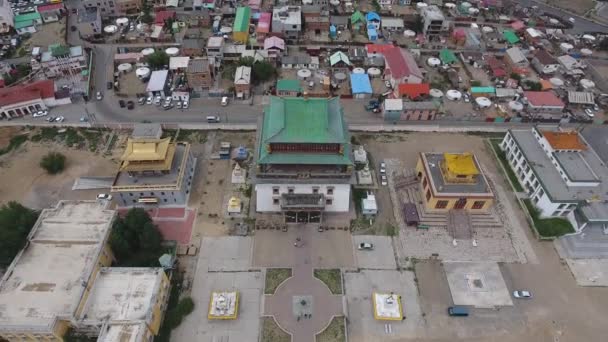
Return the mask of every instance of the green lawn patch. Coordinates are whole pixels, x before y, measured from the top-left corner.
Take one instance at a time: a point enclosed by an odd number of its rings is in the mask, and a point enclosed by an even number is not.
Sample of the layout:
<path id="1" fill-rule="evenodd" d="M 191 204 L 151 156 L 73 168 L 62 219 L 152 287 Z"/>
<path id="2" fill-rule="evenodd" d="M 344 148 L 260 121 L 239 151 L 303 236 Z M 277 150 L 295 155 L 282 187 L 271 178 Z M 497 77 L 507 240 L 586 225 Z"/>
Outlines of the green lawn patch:
<path id="1" fill-rule="evenodd" d="M 558 237 L 569 233 L 573 233 L 574 229 L 568 220 L 561 218 L 540 218 L 538 211 L 531 201 L 528 199 L 524 199 L 523 201 L 527 209 L 531 216 L 534 223 L 535 228 L 541 237 Z"/>
<path id="2" fill-rule="evenodd" d="M 339 269 L 314 269 L 314 276 L 326 284 L 332 293 L 338 295 L 343 293 L 342 287 L 341 274 Z"/>
<path id="3" fill-rule="evenodd" d="M 328 327 L 320 333 L 316 335 L 316 342 L 344 342 L 346 341 L 344 317 L 334 317 Z"/>
<path id="4" fill-rule="evenodd" d="M 6 154 L 7 153 L 15 149 L 16 149 L 28 140 L 28 136 L 26 135 L 19 135 L 12 137 L 9 142 L 9 145 L 4 148 L 0 148 L 0 155 Z"/>
<path id="5" fill-rule="evenodd" d="M 292 270 L 289 268 L 268 268 L 266 272 L 265 284 L 265 288 L 264 293 L 267 294 L 274 294 L 279 285 L 284 281 L 292 276 Z"/>
<path id="6" fill-rule="evenodd" d="M 500 149 L 500 145 L 501 139 L 490 139 L 491 145 L 504 169 L 506 170 L 507 176 L 514 188 L 518 192 L 523 192 L 524 190 L 511 167 L 506 157 L 506 153 Z"/>
<path id="7" fill-rule="evenodd" d="M 262 335 L 261 342 L 291 342 L 291 336 L 279 327 L 275 322 L 274 318 L 270 317 L 264 317 L 263 320 L 262 331 Z"/>

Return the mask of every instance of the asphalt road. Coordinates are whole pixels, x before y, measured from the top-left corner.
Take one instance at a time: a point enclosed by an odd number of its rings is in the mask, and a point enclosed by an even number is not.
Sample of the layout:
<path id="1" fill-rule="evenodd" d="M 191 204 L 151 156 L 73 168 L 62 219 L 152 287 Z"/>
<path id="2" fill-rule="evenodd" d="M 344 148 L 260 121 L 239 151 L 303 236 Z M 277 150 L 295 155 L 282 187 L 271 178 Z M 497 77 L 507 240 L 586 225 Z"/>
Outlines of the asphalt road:
<path id="1" fill-rule="evenodd" d="M 549 6 L 542 2 L 534 0 L 517 0 L 521 5 L 527 7 L 538 6 L 542 10 L 547 13 L 564 18 L 566 20 L 572 16 L 575 20 L 574 26 L 569 32 L 576 34 L 580 34 L 588 32 L 608 32 L 608 26 L 602 25 L 594 22 L 570 12 Z"/>

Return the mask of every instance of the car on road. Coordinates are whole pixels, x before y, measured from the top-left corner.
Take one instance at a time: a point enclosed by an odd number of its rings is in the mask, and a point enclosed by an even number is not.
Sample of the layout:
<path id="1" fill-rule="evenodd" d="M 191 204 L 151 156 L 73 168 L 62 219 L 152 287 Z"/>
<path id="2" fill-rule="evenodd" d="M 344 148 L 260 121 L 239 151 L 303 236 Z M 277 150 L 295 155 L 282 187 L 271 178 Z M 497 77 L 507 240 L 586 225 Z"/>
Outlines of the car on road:
<path id="1" fill-rule="evenodd" d="M 593 110 L 595 111 L 599 111 L 600 109 L 598 105 L 596 104 L 593 105 Z"/>
<path id="2" fill-rule="evenodd" d="M 585 113 L 591 118 L 592 118 L 596 115 L 589 109 L 585 109 Z"/>
<path id="3" fill-rule="evenodd" d="M 469 95 L 465 94 L 464 95 L 464 101 L 465 103 L 469 103 L 470 102 L 470 98 Z"/>
<path id="4" fill-rule="evenodd" d="M 87 122 L 89 121 L 87 117 L 86 116 L 83 116 L 80 118 L 80 122 Z"/>
<path id="5" fill-rule="evenodd" d="M 223 106 L 227 106 L 228 104 L 228 97 L 222 97 L 221 101 L 221 105 Z"/>
<path id="6" fill-rule="evenodd" d="M 101 193 L 97 195 L 97 199 L 100 200 L 112 200 L 112 195 L 110 194 Z"/>
<path id="7" fill-rule="evenodd" d="M 513 297 L 521 299 L 531 299 L 532 297 L 532 295 L 530 291 L 526 290 L 517 290 L 513 292 Z"/>
<path id="8" fill-rule="evenodd" d="M 77 31 L 77 27 L 73 25 L 70 27 L 71 32 L 73 32 Z"/>
<path id="9" fill-rule="evenodd" d="M 145 103 L 149 105 L 151 105 L 153 102 L 153 98 L 154 97 L 150 96 L 146 98 Z"/>
<path id="10" fill-rule="evenodd" d="M 46 116 L 48 115 L 48 110 L 41 110 L 37 112 L 32 115 L 34 118 Z"/>
<path id="11" fill-rule="evenodd" d="M 119 100 L 119 104 L 120 108 L 125 108 L 126 104 L 124 100 Z"/>
<path id="12" fill-rule="evenodd" d="M 96 94 L 96 99 L 99 101 L 103 99 L 103 95 L 99 90 Z"/>
<path id="13" fill-rule="evenodd" d="M 188 109 L 189 107 L 189 102 L 188 100 L 184 100 L 182 106 L 183 109 Z"/>
<path id="14" fill-rule="evenodd" d="M 571 17 L 567 20 L 571 23 L 575 23 L 576 20 L 572 17 Z"/>
<path id="15" fill-rule="evenodd" d="M 467 307 L 463 306 L 459 306 L 455 305 L 448 308 L 448 315 L 451 316 L 460 316 L 465 317 L 469 315 L 469 311 Z"/>
<path id="16" fill-rule="evenodd" d="M 56 122 L 61 123 L 65 121 L 65 118 L 62 116 L 60 116 L 56 118 L 55 121 Z"/>
<path id="17" fill-rule="evenodd" d="M 387 186 L 388 182 L 387 183 L 387 178 L 385 174 L 382 174 L 381 177 L 381 185 L 383 186 Z"/>
<path id="18" fill-rule="evenodd" d="M 380 165 L 380 173 L 382 174 L 386 174 L 386 166 L 385 162 L 381 162 Z"/>
<path id="19" fill-rule="evenodd" d="M 107 85 L 107 89 L 110 90 L 113 88 L 113 83 L 109 81 L 108 81 L 106 85 Z"/>
<path id="20" fill-rule="evenodd" d="M 207 116 L 206 119 L 208 123 L 219 123 L 221 121 L 219 116 Z"/>
<path id="21" fill-rule="evenodd" d="M 374 245 L 371 243 L 365 242 L 361 242 L 363 243 L 359 243 L 357 248 L 360 250 L 372 250 L 374 249 Z"/>
<path id="22" fill-rule="evenodd" d="M 134 102 L 132 101 L 128 101 L 127 104 L 127 109 L 129 110 L 133 110 L 134 108 Z"/>

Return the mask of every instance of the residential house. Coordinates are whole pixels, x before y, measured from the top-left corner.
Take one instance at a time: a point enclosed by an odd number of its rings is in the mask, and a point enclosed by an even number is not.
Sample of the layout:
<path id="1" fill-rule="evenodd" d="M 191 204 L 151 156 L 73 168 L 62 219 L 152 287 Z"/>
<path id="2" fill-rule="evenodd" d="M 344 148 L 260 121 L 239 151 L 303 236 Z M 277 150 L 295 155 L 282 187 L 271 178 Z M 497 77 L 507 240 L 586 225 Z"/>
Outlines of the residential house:
<path id="1" fill-rule="evenodd" d="M 210 64 L 208 58 L 204 57 L 202 58 L 198 58 L 190 59 L 188 66 L 186 70 L 186 78 L 189 86 L 194 89 L 197 90 L 207 89 L 212 87 L 214 82 L 214 73 L 213 69 Z"/>
<path id="2" fill-rule="evenodd" d="M 530 74 L 528 68 L 529 66 L 529 62 L 527 58 L 521 50 L 517 47 L 513 47 L 506 50 L 506 52 L 504 60 L 507 66 L 510 73 L 516 73 L 523 76 Z"/>
<path id="3" fill-rule="evenodd" d="M 18 34 L 33 33 L 37 32 L 36 26 L 42 24 L 42 18 L 39 12 L 32 12 L 31 13 L 15 15 L 14 20 L 14 27 Z"/>
<path id="4" fill-rule="evenodd" d="M 503 30 L 503 38 L 508 44 L 513 45 L 519 43 L 520 40 L 518 36 L 511 30 Z"/>
<path id="5" fill-rule="evenodd" d="M 239 66 L 236 70 L 234 80 L 234 85 L 237 98 L 247 98 L 250 96 L 251 86 L 251 67 L 245 66 Z"/>
<path id="6" fill-rule="evenodd" d="M 61 3 L 57 3 L 55 4 L 50 4 L 39 6 L 38 5 L 37 10 L 40 14 L 42 18 L 43 22 L 47 23 L 48 22 L 55 22 L 59 20 L 65 13 L 64 5 Z"/>
<path id="7" fill-rule="evenodd" d="M 371 97 L 373 92 L 369 76 L 368 74 L 364 73 L 359 74 L 355 73 L 351 73 L 350 75 L 351 89 L 353 98 L 358 99 L 366 99 Z"/>
<path id="8" fill-rule="evenodd" d="M 491 86 L 475 86 L 470 88 L 470 92 L 472 97 L 474 98 L 481 97 L 492 98 L 494 97 L 496 92 L 496 88 Z"/>
<path id="9" fill-rule="evenodd" d="M 44 80 L 30 83 L 26 83 L 4 88 L 0 88 L 0 118 L 15 118 L 36 113 L 37 111 L 63 104 L 70 104 L 69 92 L 65 98 L 59 98 L 55 96 L 54 80 Z"/>
<path id="10" fill-rule="evenodd" d="M 458 60 L 457 59 L 455 54 L 450 50 L 446 48 L 440 50 L 439 57 L 443 65 L 451 65 L 449 66 L 456 64 Z"/>
<path id="11" fill-rule="evenodd" d="M 350 17 L 346 16 L 341 16 L 331 15 L 330 18 L 330 25 L 332 25 L 338 29 L 336 30 L 344 30 L 348 29 L 349 25 Z"/>
<path id="12" fill-rule="evenodd" d="M 382 110 L 383 118 L 387 121 L 391 121 L 393 122 L 401 120 L 401 115 L 403 111 L 403 99 L 385 99 L 382 105 Z"/>
<path id="13" fill-rule="evenodd" d="M 381 17 L 375 12 L 368 12 L 365 17 L 368 30 L 372 27 L 377 31 L 380 30 L 381 24 Z"/>
<path id="14" fill-rule="evenodd" d="M 384 17 L 381 22 L 383 30 L 387 30 L 393 32 L 399 32 L 399 33 L 403 32 L 405 26 L 403 18 Z"/>
<path id="15" fill-rule="evenodd" d="M 301 84 L 299 80 L 287 79 L 282 79 L 277 81 L 276 92 L 277 96 L 284 96 L 295 97 L 302 93 L 302 89 Z"/>
<path id="16" fill-rule="evenodd" d="M 379 4 L 382 9 L 384 10 L 388 10 L 392 9 L 393 0 L 379 0 Z"/>
<path id="17" fill-rule="evenodd" d="M 573 72 L 574 70 L 578 69 L 582 69 L 586 68 L 586 66 L 584 62 L 576 59 L 569 55 L 563 55 L 558 57 L 557 58 L 558 62 L 567 73 Z"/>
<path id="18" fill-rule="evenodd" d="M 65 76 L 78 78 L 82 71 L 89 69 L 88 63 L 89 59 L 82 46 L 77 46 L 69 47 L 58 44 L 50 44 L 48 50 L 42 53 L 39 61 L 33 58 L 31 64 L 32 70 L 36 71 L 40 70 L 47 78 L 60 78 Z"/>
<path id="19" fill-rule="evenodd" d="M 560 65 L 555 57 L 554 57 L 545 50 L 543 49 L 538 49 L 534 54 L 531 63 L 534 69 L 539 73 L 545 75 L 554 73 L 559 69 Z"/>
<path id="20" fill-rule="evenodd" d="M 259 14 L 258 25 L 257 23 L 256 31 L 257 41 L 261 43 L 265 40 L 270 32 L 270 30 L 272 19 L 272 13 L 268 12 L 263 12 Z"/>
<path id="21" fill-rule="evenodd" d="M 264 50 L 268 52 L 269 57 L 276 60 L 283 56 L 285 49 L 285 44 L 284 40 L 280 38 L 275 36 L 271 36 L 264 40 Z"/>
<path id="22" fill-rule="evenodd" d="M 0 34 L 9 33 L 10 29 L 14 27 L 14 14 L 11 5 L 12 3 L 8 0 L 0 0 Z"/>
<path id="23" fill-rule="evenodd" d="M 358 46 L 352 46 L 351 48 L 350 46 L 348 53 L 348 57 L 350 61 L 353 65 L 362 65 L 364 61 L 367 56 L 367 51 L 365 48 Z"/>
<path id="24" fill-rule="evenodd" d="M 170 57 L 169 62 L 169 70 L 176 74 L 180 74 L 184 72 L 185 72 L 188 67 L 190 59 L 190 57 L 184 56 L 177 56 L 173 57 Z"/>
<path id="25" fill-rule="evenodd" d="M 527 103 L 527 108 L 529 112 L 537 114 L 559 114 L 563 112 L 565 105 L 559 97 L 552 91 L 524 91 L 524 98 Z"/>
<path id="26" fill-rule="evenodd" d="M 248 7 L 238 7 L 236 13 L 236 15 L 233 26 L 232 37 L 235 42 L 242 43 L 247 43 L 249 36 L 249 27 L 251 16 L 251 9 Z"/>
<path id="27" fill-rule="evenodd" d="M 272 23 L 272 32 L 277 33 L 281 33 L 286 39 L 291 40 L 298 39 L 302 30 L 302 15 L 300 6 L 283 6 L 273 8 Z"/>
<path id="28" fill-rule="evenodd" d="M 146 89 L 148 96 L 154 96 L 152 97 L 160 96 L 164 99 L 165 98 L 171 96 L 169 74 L 169 70 L 156 70 L 151 73 Z"/>
<path id="29" fill-rule="evenodd" d="M 412 83 L 403 83 L 398 86 L 395 96 L 399 98 L 408 98 L 412 100 L 417 100 L 425 98 L 429 96 L 430 92 L 430 84 L 426 83 L 418 83 L 420 84 Z"/>
<path id="30" fill-rule="evenodd" d="M 281 61 L 282 67 L 287 69 L 298 68 L 296 69 L 304 68 L 311 69 L 315 70 L 319 68 L 319 58 L 315 56 L 311 56 L 306 54 L 300 54 L 296 55 L 290 55 L 282 57 Z"/>
<path id="31" fill-rule="evenodd" d="M 427 6 L 420 9 L 420 15 L 422 18 L 422 31 L 429 41 L 437 40 L 440 36 L 444 35 L 448 28 L 448 23 L 442 11 L 435 5 L 430 5 L 432 6 Z"/>
<path id="32" fill-rule="evenodd" d="M 384 53 L 388 50 L 395 48 L 395 45 L 391 44 L 366 44 L 365 46 L 367 53 L 367 57 L 372 58 L 378 57 L 384 59 Z"/>
<path id="33" fill-rule="evenodd" d="M 247 50 L 244 50 L 241 55 L 241 58 L 251 58 L 256 62 L 267 61 L 270 59 L 269 56 L 268 51 L 264 50 L 258 50 L 251 49 Z"/>
<path id="34" fill-rule="evenodd" d="M 567 93 L 568 103 L 570 107 L 577 107 L 580 109 L 588 107 L 595 105 L 595 96 L 593 92 L 581 91 L 568 91 Z"/>
<path id="35" fill-rule="evenodd" d="M 225 43 L 223 38 L 215 36 L 209 38 L 207 42 L 206 51 L 207 56 L 215 60 L 220 61 L 224 58 L 224 53 Z"/>
<path id="36" fill-rule="evenodd" d="M 330 56 L 330 66 L 333 68 L 349 68 L 351 65 L 349 58 L 345 53 L 341 51 L 336 52 Z"/>
<path id="37" fill-rule="evenodd" d="M 183 39 L 180 49 L 182 55 L 190 57 L 194 57 L 203 56 L 203 50 L 204 39 L 200 38 L 193 38 L 189 39 Z"/>
<path id="38" fill-rule="evenodd" d="M 252 175 L 255 186 L 256 212 L 281 215 L 286 223 L 321 223 L 325 214 L 350 212 L 351 186 L 355 181 L 351 142 L 348 128 L 343 116 L 343 110 L 338 98 L 271 97 L 258 129 L 258 140 L 256 144 L 256 166 Z"/>
<path id="39" fill-rule="evenodd" d="M 86 8 L 96 7 L 100 10 L 100 15 L 104 17 L 113 17 L 125 15 L 138 13 L 142 8 L 143 0 L 84 0 L 82 5 Z"/>
<path id="40" fill-rule="evenodd" d="M 357 10 L 351 15 L 350 20 L 351 29 L 354 31 L 361 31 L 362 28 L 366 27 L 366 21 L 365 17 L 361 12 Z"/>
<path id="41" fill-rule="evenodd" d="M 423 75 L 412 55 L 408 52 L 396 46 L 395 48 L 386 50 L 384 53 L 385 61 L 385 66 L 384 75 L 385 79 L 390 81 L 393 89 L 398 89 L 399 84 L 406 83 L 422 83 L 423 79 Z"/>
<path id="42" fill-rule="evenodd" d="M 76 23 L 76 27 L 81 38 L 87 39 L 102 33 L 101 18 L 101 14 L 98 7 L 87 7 L 78 11 L 78 20 Z"/>
<path id="43" fill-rule="evenodd" d="M 541 31 L 535 28 L 531 27 L 528 28 L 524 30 L 524 39 L 529 43 L 533 45 L 535 45 L 539 43 L 543 37 L 544 35 Z"/>
<path id="44" fill-rule="evenodd" d="M 302 8 L 302 12 L 305 24 L 306 29 L 313 32 L 317 35 L 328 32 L 330 27 L 329 12 L 325 10 L 322 10 L 322 7 L 313 5 L 304 5 Z"/>

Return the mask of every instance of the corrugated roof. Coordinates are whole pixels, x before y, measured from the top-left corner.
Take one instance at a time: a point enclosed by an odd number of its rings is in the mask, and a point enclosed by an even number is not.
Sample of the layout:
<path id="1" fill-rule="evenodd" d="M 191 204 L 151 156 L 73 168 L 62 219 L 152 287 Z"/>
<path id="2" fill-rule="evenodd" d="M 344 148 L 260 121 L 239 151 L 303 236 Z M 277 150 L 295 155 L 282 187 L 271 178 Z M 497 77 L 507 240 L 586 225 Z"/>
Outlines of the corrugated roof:
<path id="1" fill-rule="evenodd" d="M 385 62 L 387 67 L 389 67 L 391 75 L 395 78 L 400 79 L 400 78 L 412 75 L 422 79 L 423 77 L 422 73 L 418 67 L 412 55 L 408 52 L 401 49 L 401 48 L 396 47 L 393 49 L 389 49 L 384 52 Z"/>
<path id="2" fill-rule="evenodd" d="M 554 150 L 575 150 L 579 151 L 586 150 L 587 146 L 582 142 L 577 131 L 569 132 L 543 131 L 540 131 Z"/>
<path id="3" fill-rule="evenodd" d="M 444 64 L 449 64 L 456 63 L 457 61 L 457 59 L 454 53 L 450 50 L 446 48 L 445 48 L 440 51 L 439 57 Z"/>
<path id="4" fill-rule="evenodd" d="M 365 23 L 365 17 L 360 11 L 356 11 L 351 15 L 350 20 L 352 24 L 355 24 L 359 22 Z"/>
<path id="5" fill-rule="evenodd" d="M 0 106 L 3 106 L 15 104 L 36 99 L 44 99 L 53 98 L 55 92 L 53 80 L 44 80 L 42 81 L 38 81 L 33 83 L 23 84 L 6 88 L 0 88 Z"/>
<path id="6" fill-rule="evenodd" d="M 177 16 L 176 15 L 175 11 L 160 11 L 155 14 L 155 23 L 164 25 L 165 21 L 170 18 L 174 18 Z"/>
<path id="7" fill-rule="evenodd" d="M 524 95 L 527 99 L 530 105 L 537 107 L 564 107 L 564 104 L 559 97 L 558 97 L 551 91 L 525 91 Z"/>
<path id="8" fill-rule="evenodd" d="M 392 44 L 366 44 L 365 46 L 368 53 L 379 53 L 381 54 L 390 49 L 394 49 L 396 47 Z"/>
<path id="9" fill-rule="evenodd" d="M 352 161 L 349 153 L 350 143 L 348 128 L 344 120 L 339 98 L 312 98 L 290 97 L 286 98 L 276 97 L 271 97 L 269 106 L 265 109 L 261 128 L 258 163 L 309 164 L 326 164 L 351 165 Z M 341 144 L 345 147 L 341 154 L 301 153 L 271 153 L 267 145 L 271 143 L 334 143 Z"/>
<path id="10" fill-rule="evenodd" d="M 368 94 L 372 94 L 372 88 L 370 80 L 368 74 L 362 73 L 361 74 L 351 73 L 350 77 L 352 93 L 355 94 L 362 94 L 360 93 Z"/>
<path id="11" fill-rule="evenodd" d="M 250 19 L 251 13 L 251 9 L 248 7 L 239 7 L 236 12 L 236 15 L 233 27 L 233 32 L 248 32 L 249 28 Z"/>
<path id="12" fill-rule="evenodd" d="M 342 62 L 346 64 L 347 65 L 351 65 L 350 61 L 348 57 L 345 53 L 341 51 L 338 51 L 336 52 L 330 56 L 330 65 L 333 66 L 337 63 L 340 62 Z"/>
<path id="13" fill-rule="evenodd" d="M 428 95 L 430 91 L 430 84 L 426 83 L 416 84 L 409 84 L 403 83 L 399 85 L 399 94 L 401 97 L 406 96 L 410 98 L 410 99 L 414 99 L 423 96 Z"/>
<path id="14" fill-rule="evenodd" d="M 591 92 L 569 91 L 568 92 L 568 101 L 569 103 L 580 104 L 584 104 L 591 105 L 595 104 L 595 101 L 594 94 Z"/>
<path id="15" fill-rule="evenodd" d="M 63 8 L 63 4 L 62 3 L 58 3 L 56 4 L 52 4 L 42 5 L 37 7 L 37 11 L 40 13 L 41 12 L 53 11 L 54 10 L 59 10 Z"/>
<path id="16" fill-rule="evenodd" d="M 26 20 L 28 21 L 23 21 L 15 22 L 14 25 L 15 29 L 21 29 L 27 27 L 33 26 L 34 25 L 34 21 L 32 20 Z"/>
<path id="17" fill-rule="evenodd" d="M 289 79 L 283 79 L 277 81 L 277 91 L 295 91 L 299 92 L 302 90 L 301 85 L 299 80 Z"/>
<path id="18" fill-rule="evenodd" d="M 15 23 L 33 20 L 41 20 L 41 16 L 40 13 L 36 12 L 31 12 L 33 13 L 21 14 L 17 15 L 14 17 L 14 21 Z"/>
<path id="19" fill-rule="evenodd" d="M 471 87 L 471 93 L 490 93 L 494 94 L 495 92 L 495 88 L 490 86 L 487 86 L 483 87 Z"/>
<path id="20" fill-rule="evenodd" d="M 519 37 L 512 31 L 510 30 L 504 30 L 503 32 L 503 36 L 508 43 L 513 44 L 514 44 L 520 41 Z"/>

